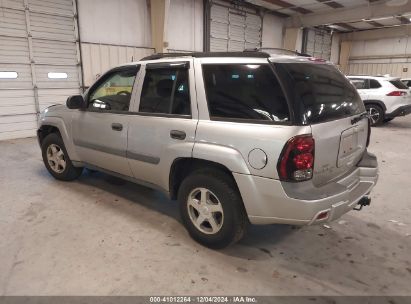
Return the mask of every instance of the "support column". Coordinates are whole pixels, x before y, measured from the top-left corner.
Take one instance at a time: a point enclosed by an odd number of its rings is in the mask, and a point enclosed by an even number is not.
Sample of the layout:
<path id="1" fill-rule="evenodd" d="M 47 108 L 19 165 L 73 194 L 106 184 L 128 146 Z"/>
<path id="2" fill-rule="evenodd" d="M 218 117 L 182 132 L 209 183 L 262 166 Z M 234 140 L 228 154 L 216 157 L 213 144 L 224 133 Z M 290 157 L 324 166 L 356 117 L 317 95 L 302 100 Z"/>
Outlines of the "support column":
<path id="1" fill-rule="evenodd" d="M 302 43 L 301 36 L 301 31 L 303 31 L 299 28 L 287 28 L 285 29 L 284 42 L 283 44 L 285 49 L 293 51 L 301 51 L 301 41 Z"/>
<path id="2" fill-rule="evenodd" d="M 170 0 L 150 0 L 151 23 L 152 41 L 152 46 L 157 53 L 161 53 L 165 52 L 168 46 L 168 42 L 166 40 L 166 31 L 168 11 L 170 3 Z"/>
<path id="3" fill-rule="evenodd" d="M 350 54 L 352 43 L 352 41 L 342 41 L 341 43 L 339 59 L 339 63 L 341 71 L 346 74 L 348 73 L 348 65 Z"/>

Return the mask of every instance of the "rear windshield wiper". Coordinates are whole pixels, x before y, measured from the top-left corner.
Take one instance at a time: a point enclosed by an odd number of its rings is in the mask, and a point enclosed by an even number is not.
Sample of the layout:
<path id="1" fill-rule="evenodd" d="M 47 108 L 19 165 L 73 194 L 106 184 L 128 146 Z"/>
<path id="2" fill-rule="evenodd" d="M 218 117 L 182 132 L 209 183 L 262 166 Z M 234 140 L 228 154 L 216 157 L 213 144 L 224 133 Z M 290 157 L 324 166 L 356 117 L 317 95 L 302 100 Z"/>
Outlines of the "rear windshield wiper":
<path id="1" fill-rule="evenodd" d="M 351 123 L 352 125 L 360 121 L 365 117 L 368 117 L 368 115 L 365 111 L 365 113 L 363 113 L 356 117 L 352 119 L 351 118 Z"/>

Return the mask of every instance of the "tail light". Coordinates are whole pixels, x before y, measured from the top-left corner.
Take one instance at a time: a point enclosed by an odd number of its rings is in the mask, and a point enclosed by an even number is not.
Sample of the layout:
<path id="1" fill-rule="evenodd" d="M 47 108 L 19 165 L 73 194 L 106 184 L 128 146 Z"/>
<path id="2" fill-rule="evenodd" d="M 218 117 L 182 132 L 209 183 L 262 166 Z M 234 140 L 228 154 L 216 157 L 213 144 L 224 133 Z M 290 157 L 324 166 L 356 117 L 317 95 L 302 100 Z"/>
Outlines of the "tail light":
<path id="1" fill-rule="evenodd" d="M 407 92 L 401 91 L 393 91 L 389 93 L 388 92 L 387 96 L 406 96 L 407 94 Z"/>
<path id="2" fill-rule="evenodd" d="M 283 149 L 277 168 L 281 180 L 286 181 L 303 181 L 311 179 L 313 175 L 314 157 L 315 144 L 312 135 L 301 135 L 292 138 L 288 141 Z"/>

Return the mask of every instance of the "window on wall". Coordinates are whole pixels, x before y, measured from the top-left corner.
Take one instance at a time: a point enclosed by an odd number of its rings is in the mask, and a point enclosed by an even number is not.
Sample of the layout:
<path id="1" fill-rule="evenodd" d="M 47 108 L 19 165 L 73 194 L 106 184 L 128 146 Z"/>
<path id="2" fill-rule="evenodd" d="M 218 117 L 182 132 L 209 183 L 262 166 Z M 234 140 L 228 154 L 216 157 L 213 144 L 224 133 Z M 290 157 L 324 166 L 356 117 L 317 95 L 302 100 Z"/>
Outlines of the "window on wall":
<path id="1" fill-rule="evenodd" d="M 66 79 L 68 78 L 68 74 L 64 72 L 49 72 L 48 75 L 47 75 L 49 79 Z"/>
<path id="2" fill-rule="evenodd" d="M 18 77 L 18 73 L 13 71 L 0 71 L 0 79 L 16 79 Z"/>
<path id="3" fill-rule="evenodd" d="M 256 120 L 278 122 L 285 122 L 289 120 L 289 111 L 287 101 L 276 77 L 268 64 L 261 65 L 251 64 L 208 64 L 202 66 L 203 70 L 207 99 L 211 119 L 235 119 Z"/>
<path id="4" fill-rule="evenodd" d="M 188 69 L 179 69 L 169 67 L 171 68 L 165 68 L 147 69 L 143 85 L 140 102 L 139 112 L 150 113 L 184 115 L 190 115 L 191 111 L 188 81 Z"/>
<path id="5" fill-rule="evenodd" d="M 92 88 L 89 94 L 88 105 L 88 109 L 108 111 L 128 111 L 130 103 L 131 95 L 138 68 L 135 66 L 119 69 L 107 74 L 97 85 L 95 88 Z"/>

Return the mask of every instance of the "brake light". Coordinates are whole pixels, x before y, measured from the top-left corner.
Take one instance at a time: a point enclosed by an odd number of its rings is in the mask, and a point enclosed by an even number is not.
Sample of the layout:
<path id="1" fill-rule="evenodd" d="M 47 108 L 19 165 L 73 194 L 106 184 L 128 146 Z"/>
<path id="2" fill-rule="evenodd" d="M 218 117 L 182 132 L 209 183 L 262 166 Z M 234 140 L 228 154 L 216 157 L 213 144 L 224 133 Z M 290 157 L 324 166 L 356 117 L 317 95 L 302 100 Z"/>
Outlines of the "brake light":
<path id="1" fill-rule="evenodd" d="M 393 91 L 389 93 L 388 92 L 387 96 L 406 96 L 407 94 L 406 92 L 402 91 Z"/>
<path id="2" fill-rule="evenodd" d="M 281 180 L 286 181 L 303 181 L 311 179 L 313 175 L 314 157 L 315 144 L 312 135 L 301 135 L 292 138 L 288 141 L 283 149 L 277 168 Z"/>

